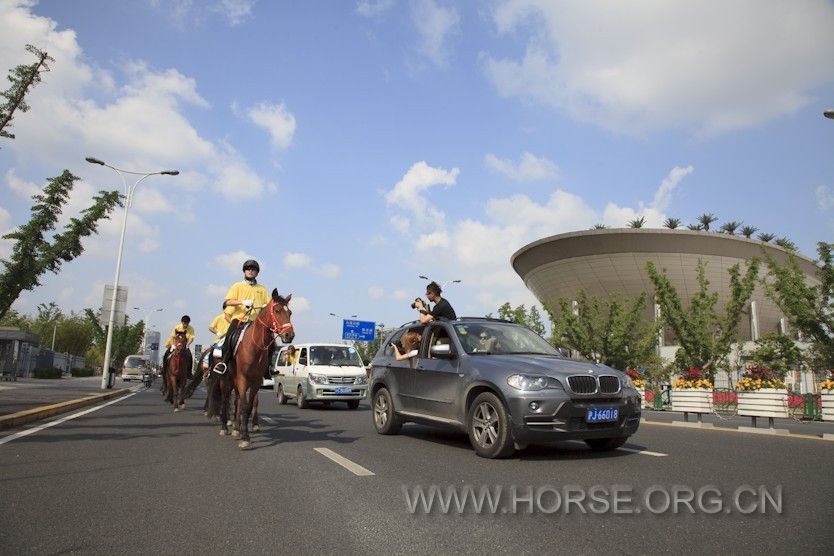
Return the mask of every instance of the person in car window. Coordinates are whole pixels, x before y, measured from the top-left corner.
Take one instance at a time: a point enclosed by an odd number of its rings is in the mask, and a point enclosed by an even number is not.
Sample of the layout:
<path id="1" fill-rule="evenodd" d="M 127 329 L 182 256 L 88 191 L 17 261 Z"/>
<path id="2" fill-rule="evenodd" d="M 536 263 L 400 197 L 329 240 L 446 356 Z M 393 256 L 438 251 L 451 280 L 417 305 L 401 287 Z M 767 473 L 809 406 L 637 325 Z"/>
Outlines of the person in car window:
<path id="1" fill-rule="evenodd" d="M 457 316 L 449 301 L 441 297 L 442 289 L 436 282 L 432 281 L 426 287 L 426 296 L 431 303 L 434 303 L 434 307 L 430 310 L 424 305 L 421 299 L 415 300 L 415 308 L 420 312 L 419 321 L 424 324 L 435 320 L 442 319 L 455 320 Z"/>
<path id="2" fill-rule="evenodd" d="M 394 348 L 395 358 L 398 361 L 409 359 L 416 356 L 418 353 L 417 347 L 420 343 L 421 337 L 420 333 L 413 331 L 405 333 L 399 342 L 392 342 L 392 347 Z"/>

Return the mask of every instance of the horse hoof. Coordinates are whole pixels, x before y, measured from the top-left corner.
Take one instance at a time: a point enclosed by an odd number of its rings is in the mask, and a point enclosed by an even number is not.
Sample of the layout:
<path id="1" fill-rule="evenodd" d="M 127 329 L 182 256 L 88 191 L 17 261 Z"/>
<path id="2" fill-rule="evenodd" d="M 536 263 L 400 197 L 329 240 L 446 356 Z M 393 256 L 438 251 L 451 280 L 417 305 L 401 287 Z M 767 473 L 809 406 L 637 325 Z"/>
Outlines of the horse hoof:
<path id="1" fill-rule="evenodd" d="M 208 415 L 208 411 L 204 411 L 203 414 L 204 412 L 204 416 L 208 417 L 209 413 Z"/>
<path id="2" fill-rule="evenodd" d="M 227 420 L 227 427 L 231 427 L 233 424 L 231 420 Z"/>
<path id="3" fill-rule="evenodd" d="M 178 407 L 174 409 L 174 412 L 179 412 L 180 410 Z"/>
<path id="4" fill-rule="evenodd" d="M 239 448 L 243 450 L 248 449 L 250 446 L 250 442 L 248 441 L 240 441 L 238 445 Z"/>
<path id="5" fill-rule="evenodd" d="M 260 432 L 261 430 L 260 426 L 258 425 L 254 425 L 252 429 L 254 433 L 255 432 Z"/>
<path id="6" fill-rule="evenodd" d="M 219 433 L 220 436 L 224 436 L 228 435 L 228 431 L 222 430 L 220 430 Z"/>
<path id="7" fill-rule="evenodd" d="M 240 432 L 236 430 L 233 430 L 231 434 L 234 437 L 238 437 L 240 436 Z"/>

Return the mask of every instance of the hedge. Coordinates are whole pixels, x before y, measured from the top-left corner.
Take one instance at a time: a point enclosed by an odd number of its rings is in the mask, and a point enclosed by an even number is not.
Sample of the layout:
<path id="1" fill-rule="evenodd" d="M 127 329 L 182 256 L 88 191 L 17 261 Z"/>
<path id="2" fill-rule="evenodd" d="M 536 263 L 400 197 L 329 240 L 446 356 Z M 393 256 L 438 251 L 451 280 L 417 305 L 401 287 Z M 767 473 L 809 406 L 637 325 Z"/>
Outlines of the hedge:
<path id="1" fill-rule="evenodd" d="M 39 379 L 60 379 L 62 376 L 62 369 L 46 368 L 36 368 L 33 372 L 33 377 Z"/>
<path id="2" fill-rule="evenodd" d="M 94 376 L 95 374 L 93 369 L 86 368 L 84 369 L 71 369 L 71 377 L 85 377 Z"/>

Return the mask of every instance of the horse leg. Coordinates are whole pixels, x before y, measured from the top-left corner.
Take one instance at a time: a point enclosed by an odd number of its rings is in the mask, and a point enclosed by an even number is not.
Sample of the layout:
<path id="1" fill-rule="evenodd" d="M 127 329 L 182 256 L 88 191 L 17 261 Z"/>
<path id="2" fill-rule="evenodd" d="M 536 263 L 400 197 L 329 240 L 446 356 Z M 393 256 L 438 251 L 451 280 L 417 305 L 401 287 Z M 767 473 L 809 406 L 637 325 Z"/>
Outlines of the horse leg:
<path id="1" fill-rule="evenodd" d="M 258 420 L 258 404 L 259 398 L 258 393 L 258 389 L 253 388 L 254 395 L 252 405 L 252 432 L 259 432 L 261 431 Z"/>
<path id="2" fill-rule="evenodd" d="M 179 381 L 178 388 L 179 408 L 184 410 L 185 404 L 185 398 L 186 400 L 185 392 L 188 382 L 186 376 L 182 376 Z"/>
<path id="3" fill-rule="evenodd" d="M 220 412 L 221 428 L 220 435 L 225 436 L 229 434 L 228 425 L 228 417 L 229 407 L 228 400 L 230 392 L 229 393 L 225 379 L 221 378 L 218 380 L 220 392 Z"/>
<path id="4" fill-rule="evenodd" d="M 253 402 L 252 397 L 252 393 L 256 394 L 255 389 L 244 380 L 244 388 L 240 400 L 241 404 L 240 435 L 240 440 L 238 447 L 242 449 L 247 449 L 250 445 L 250 439 L 248 425 Z"/>

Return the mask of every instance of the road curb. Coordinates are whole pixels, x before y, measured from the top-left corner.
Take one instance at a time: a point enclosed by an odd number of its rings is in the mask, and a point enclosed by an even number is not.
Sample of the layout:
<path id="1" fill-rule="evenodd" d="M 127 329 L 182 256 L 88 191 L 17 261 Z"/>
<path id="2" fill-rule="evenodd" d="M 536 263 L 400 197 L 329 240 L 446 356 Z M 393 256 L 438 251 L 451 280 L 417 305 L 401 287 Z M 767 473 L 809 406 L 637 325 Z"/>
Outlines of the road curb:
<path id="1" fill-rule="evenodd" d="M 754 429 L 751 427 L 740 426 L 737 428 L 714 426 L 696 427 L 695 423 L 675 422 L 667 422 L 641 419 L 641 425 L 646 425 L 661 426 L 686 429 L 729 433 L 746 434 L 767 434 L 781 438 L 790 438 L 810 440 L 825 440 L 830 441 L 834 440 L 834 434 L 822 433 L 824 434 L 812 434 L 791 432 L 786 429 L 774 429 L 780 432 L 770 432 L 770 429 Z"/>
<path id="2" fill-rule="evenodd" d="M 31 422 L 47 418 L 51 416 L 71 411 L 75 409 L 95 404 L 101 401 L 123 396 L 129 393 L 130 389 L 118 389 L 100 394 L 96 394 L 82 398 L 75 399 L 49 405 L 37 407 L 7 415 L 0 416 L 0 430 L 16 427 Z"/>

